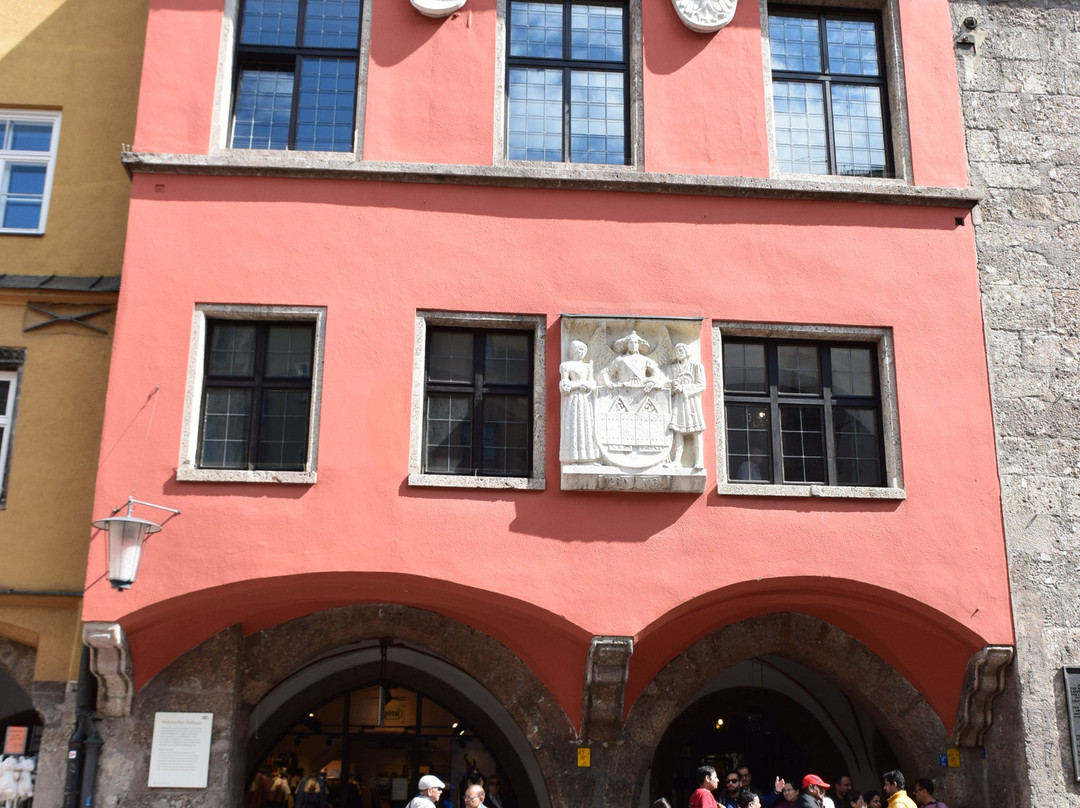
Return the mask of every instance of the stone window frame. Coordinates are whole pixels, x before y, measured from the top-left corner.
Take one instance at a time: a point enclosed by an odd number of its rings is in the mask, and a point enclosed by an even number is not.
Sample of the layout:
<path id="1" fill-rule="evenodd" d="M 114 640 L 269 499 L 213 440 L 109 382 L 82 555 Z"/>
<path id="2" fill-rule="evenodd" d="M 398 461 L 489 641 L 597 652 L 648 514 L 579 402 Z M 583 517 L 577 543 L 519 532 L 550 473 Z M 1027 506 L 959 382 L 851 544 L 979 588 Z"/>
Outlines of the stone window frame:
<path id="1" fill-rule="evenodd" d="M 0 415 L 0 427 L 3 427 L 3 436 L 0 440 L 0 510 L 4 510 L 6 506 L 8 480 L 13 452 L 15 427 L 21 391 L 23 370 L 25 364 L 26 350 L 22 348 L 0 347 L 0 378 L 11 381 L 4 414 Z"/>
<path id="2" fill-rule="evenodd" d="M 408 484 L 412 486 L 488 489 L 544 490 L 546 486 L 545 471 L 545 430 L 546 316 L 537 314 L 512 314 L 420 310 L 416 313 L 410 428 L 410 450 Z M 528 477 L 437 474 L 424 472 L 423 467 L 427 332 L 428 326 L 531 331 L 533 338 L 532 412 L 533 416 L 531 473 Z"/>
<path id="3" fill-rule="evenodd" d="M 233 103 L 236 91 L 237 47 L 237 35 L 242 0 L 225 0 L 218 54 L 218 60 L 211 120 L 209 154 L 222 156 L 272 152 L 288 156 L 289 162 L 301 166 L 320 167 L 328 159 L 337 160 L 349 158 L 356 160 L 362 159 L 366 95 L 372 16 L 372 0 L 361 0 L 361 12 L 353 148 L 351 152 L 302 151 L 292 150 L 256 150 L 230 147 L 229 142 Z"/>
<path id="4" fill-rule="evenodd" d="M 313 484 L 317 481 L 317 462 L 323 367 L 326 333 L 326 307 L 313 306 L 238 305 L 228 304 L 196 304 L 193 316 L 181 437 L 180 456 L 176 476 L 178 481 Z M 269 322 L 298 321 L 311 323 L 315 326 L 311 387 L 311 406 L 306 465 L 303 471 L 200 468 L 197 464 L 205 368 L 205 351 L 209 320 L 265 321 Z"/>
<path id="5" fill-rule="evenodd" d="M 895 358 L 892 329 L 885 327 L 864 327 L 722 321 L 713 321 L 712 325 L 717 481 L 717 494 L 724 495 L 906 500 L 903 478 L 895 371 Z M 817 342 L 850 342 L 873 343 L 877 346 L 878 375 L 885 471 L 885 485 L 878 487 L 861 486 L 803 485 L 765 483 L 729 482 L 727 468 L 727 432 L 723 377 L 723 339 L 725 335 L 742 338 L 801 340 Z"/>
<path id="6" fill-rule="evenodd" d="M 810 180 L 827 184 L 838 183 L 879 188 L 883 185 L 909 184 L 913 182 L 910 139 L 906 99 L 906 87 L 900 26 L 899 0 L 818 0 L 814 2 L 801 2 L 797 0 L 777 0 L 771 4 L 789 9 L 804 7 L 809 11 L 832 10 L 872 11 L 880 14 L 882 27 L 881 34 L 884 50 L 884 77 L 887 94 L 887 109 L 890 125 L 888 133 L 893 159 L 894 178 L 861 177 L 836 174 L 799 174 L 780 171 L 776 148 L 771 53 L 769 34 L 769 0 L 759 0 L 760 28 L 766 125 L 769 154 L 769 176 L 775 180 Z"/>
<path id="7" fill-rule="evenodd" d="M 7 124 L 20 123 L 47 124 L 51 126 L 50 146 L 48 151 L 19 151 L 3 148 L 5 138 L 0 137 L 0 192 L 6 193 L 8 178 L 8 167 L 12 165 L 46 165 L 46 170 L 38 224 L 33 228 L 4 227 L 0 219 L 0 235 L 41 235 L 45 234 L 58 155 L 58 146 L 62 115 L 60 111 L 21 109 L 0 109 L 0 120 Z M 0 205 L 0 214 L 4 209 L 5 205 Z"/>
<path id="8" fill-rule="evenodd" d="M 551 162 L 512 160 L 507 157 L 507 78 L 508 0 L 496 0 L 496 51 L 494 105 L 493 165 L 501 167 L 514 167 L 534 176 L 566 177 L 568 172 L 576 175 L 609 172 L 644 171 L 643 51 L 642 46 L 642 0 L 624 0 L 627 10 L 629 51 L 627 55 L 629 77 L 627 91 L 629 126 L 629 160 L 625 164 L 610 165 L 563 161 Z"/>

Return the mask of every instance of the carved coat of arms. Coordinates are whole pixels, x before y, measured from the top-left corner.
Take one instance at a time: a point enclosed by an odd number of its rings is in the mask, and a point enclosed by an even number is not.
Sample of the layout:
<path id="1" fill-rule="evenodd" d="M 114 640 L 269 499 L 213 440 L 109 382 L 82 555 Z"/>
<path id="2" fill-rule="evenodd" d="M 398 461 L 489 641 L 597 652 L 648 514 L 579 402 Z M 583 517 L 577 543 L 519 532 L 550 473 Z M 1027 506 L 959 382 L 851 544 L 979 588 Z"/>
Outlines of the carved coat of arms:
<path id="1" fill-rule="evenodd" d="M 678 320 L 577 317 L 564 314 L 564 360 L 560 365 L 561 423 L 559 459 L 563 467 L 563 489 L 589 489 L 701 491 L 704 485 L 703 450 L 704 414 L 701 400 L 707 383 L 704 367 L 696 358 L 699 325 Z"/>
<path id="2" fill-rule="evenodd" d="M 713 33 L 731 22 L 734 16 L 738 0 L 672 0 L 676 13 L 684 24 L 692 30 L 703 33 Z"/>

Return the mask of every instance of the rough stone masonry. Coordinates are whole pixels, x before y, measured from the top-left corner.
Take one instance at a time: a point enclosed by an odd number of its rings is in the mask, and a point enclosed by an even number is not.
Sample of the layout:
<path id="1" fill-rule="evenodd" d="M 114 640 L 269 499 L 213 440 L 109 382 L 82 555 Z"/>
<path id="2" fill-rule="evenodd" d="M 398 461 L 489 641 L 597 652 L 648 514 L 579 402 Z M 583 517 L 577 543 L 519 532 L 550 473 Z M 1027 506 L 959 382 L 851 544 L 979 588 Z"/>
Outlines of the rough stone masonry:
<path id="1" fill-rule="evenodd" d="M 1080 2 L 1052 0 L 952 2 L 958 73 L 966 128 L 970 183 L 986 195 L 974 215 L 1017 643 L 1009 684 L 995 717 L 996 744 L 1014 743 L 1024 771 L 1010 782 L 1000 781 L 989 795 L 991 805 L 1080 806 L 1080 773 L 1074 770 L 1061 666 L 1080 663 L 1080 314 Z M 942 391 L 943 417 L 963 417 L 948 411 L 948 391 Z"/>

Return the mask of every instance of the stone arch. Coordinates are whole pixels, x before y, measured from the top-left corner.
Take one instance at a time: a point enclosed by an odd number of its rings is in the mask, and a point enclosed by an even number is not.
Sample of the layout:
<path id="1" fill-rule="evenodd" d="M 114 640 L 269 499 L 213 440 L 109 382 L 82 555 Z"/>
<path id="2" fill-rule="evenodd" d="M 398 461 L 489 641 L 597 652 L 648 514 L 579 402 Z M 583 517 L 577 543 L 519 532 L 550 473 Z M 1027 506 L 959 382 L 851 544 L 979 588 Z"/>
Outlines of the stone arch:
<path id="1" fill-rule="evenodd" d="M 385 640 L 414 649 L 411 653 L 426 653 L 429 664 L 446 678 L 467 677 L 478 687 L 471 696 L 495 710 L 495 704 L 503 710 L 513 726 L 499 725 L 498 732 L 519 733 L 543 784 L 540 808 L 561 803 L 559 771 L 565 771 L 576 733 L 566 714 L 536 674 L 514 653 L 489 635 L 437 613 L 401 605 L 376 604 L 335 607 L 257 632 L 244 641 L 239 710 L 244 724 L 254 728 L 253 722 L 269 722 L 269 715 L 260 715 L 260 705 L 287 704 L 290 696 L 282 691 L 297 677 L 342 683 L 371 675 L 375 641 Z M 401 672 L 407 668 L 422 682 L 418 667 L 403 650 L 395 661 Z M 344 673 L 345 667 L 332 661 L 346 654 L 356 666 Z M 267 725 L 268 734 L 273 734 L 274 726 Z"/>
<path id="2" fill-rule="evenodd" d="M 36 659 L 36 649 L 31 646 L 0 635 L 0 721 L 12 716 L 29 714 L 32 710 L 41 724 L 41 716 L 33 697 L 34 691 L 34 670 Z"/>
<path id="3" fill-rule="evenodd" d="M 37 650 L 32 645 L 4 636 L 10 633 L 4 630 L 6 626 L 0 624 L 0 668 L 5 672 L 28 694 L 32 693 Z"/>
<path id="4" fill-rule="evenodd" d="M 938 770 L 940 753 L 952 744 L 948 731 L 933 708 L 907 679 L 853 636 L 818 618 L 791 612 L 766 614 L 723 627 L 700 639 L 664 666 L 646 687 L 629 712 L 607 792 L 609 804 L 638 805 L 648 785 L 643 774 L 650 768 L 653 755 L 671 721 L 720 671 L 765 653 L 786 657 L 819 673 L 841 689 L 871 717 L 900 759 L 901 768 L 909 772 Z M 948 769 L 949 793 L 966 793 L 963 769 Z"/>

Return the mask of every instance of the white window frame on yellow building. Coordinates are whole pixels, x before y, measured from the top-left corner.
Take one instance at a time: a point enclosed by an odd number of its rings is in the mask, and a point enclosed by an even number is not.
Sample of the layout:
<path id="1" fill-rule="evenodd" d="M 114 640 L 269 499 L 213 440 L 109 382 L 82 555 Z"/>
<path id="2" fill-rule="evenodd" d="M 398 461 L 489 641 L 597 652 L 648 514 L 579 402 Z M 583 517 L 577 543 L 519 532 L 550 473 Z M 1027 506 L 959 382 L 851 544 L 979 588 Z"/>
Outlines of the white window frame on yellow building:
<path id="1" fill-rule="evenodd" d="M 60 111 L 21 110 L 0 109 L 0 123 L 5 124 L 0 142 L 0 235 L 39 235 L 45 232 L 57 159 L 61 115 Z M 33 228 L 7 227 L 3 225 L 9 198 L 9 185 L 13 166 L 45 166 L 46 170 L 37 225 Z M 18 150 L 11 147 L 12 124 L 23 124 L 27 123 L 49 125 L 51 129 L 49 150 Z"/>

